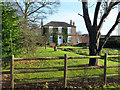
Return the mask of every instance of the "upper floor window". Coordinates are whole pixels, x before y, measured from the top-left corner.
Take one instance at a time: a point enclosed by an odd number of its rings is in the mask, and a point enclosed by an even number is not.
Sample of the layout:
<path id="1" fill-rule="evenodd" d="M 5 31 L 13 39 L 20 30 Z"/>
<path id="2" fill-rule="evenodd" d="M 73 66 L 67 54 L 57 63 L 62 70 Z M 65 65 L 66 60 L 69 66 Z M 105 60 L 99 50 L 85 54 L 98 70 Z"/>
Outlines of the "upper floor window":
<path id="1" fill-rule="evenodd" d="M 68 27 L 68 34 L 71 34 L 71 27 Z"/>
<path id="2" fill-rule="evenodd" d="M 62 33 L 62 27 L 58 27 L 58 32 L 61 33 Z"/>
<path id="3" fill-rule="evenodd" d="M 49 26 L 49 32 L 52 33 L 53 33 L 53 26 Z"/>

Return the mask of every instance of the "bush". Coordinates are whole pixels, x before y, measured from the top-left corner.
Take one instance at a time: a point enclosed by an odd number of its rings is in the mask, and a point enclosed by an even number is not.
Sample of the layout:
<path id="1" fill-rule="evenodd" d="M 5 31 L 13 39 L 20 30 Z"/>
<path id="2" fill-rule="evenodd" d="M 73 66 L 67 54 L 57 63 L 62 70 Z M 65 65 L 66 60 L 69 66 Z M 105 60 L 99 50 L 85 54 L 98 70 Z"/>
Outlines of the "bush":
<path id="1" fill-rule="evenodd" d="M 80 43 L 74 46 L 84 47 L 82 46 L 88 46 L 87 43 Z"/>
<path id="2" fill-rule="evenodd" d="M 55 45 L 55 43 L 50 43 L 50 47 L 54 47 Z"/>
<path id="3" fill-rule="evenodd" d="M 120 48 L 120 37 L 119 36 L 117 37 L 110 37 L 104 47 L 105 48 Z M 102 44 L 103 39 L 101 37 L 100 41 Z"/>

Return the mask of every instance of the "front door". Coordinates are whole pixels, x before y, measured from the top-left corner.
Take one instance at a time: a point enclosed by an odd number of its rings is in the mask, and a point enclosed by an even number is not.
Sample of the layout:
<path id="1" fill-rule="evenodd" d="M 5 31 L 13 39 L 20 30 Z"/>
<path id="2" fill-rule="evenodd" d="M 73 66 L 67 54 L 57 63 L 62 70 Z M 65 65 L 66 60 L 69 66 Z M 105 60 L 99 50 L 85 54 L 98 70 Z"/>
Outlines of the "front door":
<path id="1" fill-rule="evenodd" d="M 58 45 L 62 44 L 63 42 L 63 36 L 62 35 L 58 35 Z"/>

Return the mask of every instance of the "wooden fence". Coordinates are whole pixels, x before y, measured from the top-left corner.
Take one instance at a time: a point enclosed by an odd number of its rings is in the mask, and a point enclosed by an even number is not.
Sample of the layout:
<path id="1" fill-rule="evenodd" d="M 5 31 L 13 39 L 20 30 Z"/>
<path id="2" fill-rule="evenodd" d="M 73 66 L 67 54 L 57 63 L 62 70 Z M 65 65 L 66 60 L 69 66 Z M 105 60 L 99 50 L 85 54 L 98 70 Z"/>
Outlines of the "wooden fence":
<path id="1" fill-rule="evenodd" d="M 2 72 L 2 74 L 11 74 L 11 87 L 14 88 L 14 74 L 23 73 L 29 73 L 42 72 L 57 71 L 63 71 L 64 70 L 64 86 L 66 89 L 67 85 L 67 70 L 78 70 L 93 69 L 97 69 L 104 68 L 104 83 L 105 85 L 107 80 L 106 73 L 107 68 L 118 67 L 120 67 L 119 65 L 115 66 L 107 66 L 107 58 L 109 58 L 120 57 L 119 55 L 109 55 L 105 54 L 104 56 L 69 56 L 66 54 L 65 53 L 64 57 L 47 57 L 33 58 L 15 58 L 13 54 L 12 56 L 10 69 L 10 73 L 9 71 L 7 72 Z M 33 71 L 35 70 L 29 71 L 14 71 L 14 61 L 18 61 L 29 60 L 55 60 L 56 59 L 64 59 L 64 69 L 52 69 L 41 70 Z M 86 68 L 87 67 L 77 68 L 67 68 L 67 63 L 68 59 L 90 59 L 88 58 L 93 58 L 104 59 L 104 66 L 95 67 L 95 66 L 88 67 Z"/>

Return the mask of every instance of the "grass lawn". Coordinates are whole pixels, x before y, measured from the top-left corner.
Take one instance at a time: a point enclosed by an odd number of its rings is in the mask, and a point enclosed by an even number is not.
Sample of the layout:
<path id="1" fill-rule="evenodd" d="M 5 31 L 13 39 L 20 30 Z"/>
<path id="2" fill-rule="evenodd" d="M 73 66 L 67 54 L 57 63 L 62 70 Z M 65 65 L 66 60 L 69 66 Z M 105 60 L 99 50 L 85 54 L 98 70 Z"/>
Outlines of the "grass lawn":
<path id="1" fill-rule="evenodd" d="M 15 71 L 29 70 L 33 70 L 48 69 L 54 69 L 63 68 L 64 66 L 64 60 L 40 60 L 42 61 L 36 60 L 32 61 L 28 60 L 30 61 L 15 61 Z M 18 74 L 14 74 L 15 78 L 16 79 L 20 81 L 28 81 L 35 80 L 48 79 L 63 78 L 64 74 L 64 72 L 62 71 L 57 71 L 53 72 L 47 72 L 31 73 L 26 73 Z M 28 54 L 21 54 L 20 58 L 21 57 L 49 57 L 64 56 L 64 54 L 68 54 L 68 56 L 80 56 L 82 55 L 76 52 L 78 51 L 63 51 L 60 49 L 59 49 L 56 51 L 54 51 L 54 49 L 49 47 L 46 49 L 43 48 L 45 47 L 38 47 L 36 52 L 35 53 L 31 53 L 27 55 Z M 84 70 L 80 70 L 68 71 L 67 73 L 68 75 L 66 76 L 71 77 L 76 77 L 88 75 L 103 75 L 103 69 L 91 69 L 86 71 L 88 72 L 86 74 Z M 89 63 L 89 60 L 87 59 L 69 59 L 68 62 L 68 68 L 75 67 L 79 67 L 81 66 Z M 119 73 L 118 72 L 118 68 L 111 68 L 107 69 L 107 74 Z M 88 49 L 82 49 L 82 47 L 70 47 L 80 51 L 80 50 L 82 51 L 86 51 L 84 52 L 88 53 Z M 108 60 L 107 65 L 118 65 L 118 62 L 114 61 Z M 3 67 L 3 71 L 10 70 L 10 66 L 9 65 L 5 67 Z M 99 58 L 99 62 L 102 66 L 104 62 L 104 61 L 100 59 Z M 107 52 L 107 50 L 104 50 L 104 52 Z M 117 50 L 115 49 L 114 49 L 115 51 Z M 67 46 L 66 48 L 68 48 Z M 113 52 L 112 50 L 111 52 Z"/>

